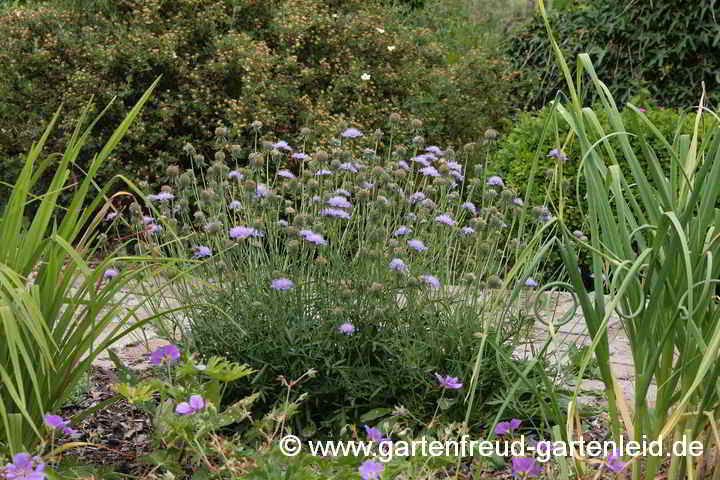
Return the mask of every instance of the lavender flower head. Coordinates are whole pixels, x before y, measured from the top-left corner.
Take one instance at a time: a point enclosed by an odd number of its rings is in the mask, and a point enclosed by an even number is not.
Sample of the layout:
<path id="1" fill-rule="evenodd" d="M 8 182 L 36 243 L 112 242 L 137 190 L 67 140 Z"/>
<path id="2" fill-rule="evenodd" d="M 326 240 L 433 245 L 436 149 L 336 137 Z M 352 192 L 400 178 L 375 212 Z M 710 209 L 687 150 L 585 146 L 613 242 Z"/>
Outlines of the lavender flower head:
<path id="1" fill-rule="evenodd" d="M 416 239 L 410 239 L 412 240 L 408 240 L 408 246 L 418 251 L 424 251 L 428 249 L 428 248 L 424 243 L 422 240 Z"/>
<path id="2" fill-rule="evenodd" d="M 415 204 L 422 201 L 426 199 L 426 195 L 422 192 L 416 192 L 412 194 L 411 194 L 409 198 L 409 202 L 412 204 Z"/>
<path id="3" fill-rule="evenodd" d="M 197 246 L 193 247 L 194 254 L 193 255 L 194 258 L 203 258 L 208 257 L 212 255 L 212 251 L 210 247 L 199 245 L 201 246 Z"/>
<path id="4" fill-rule="evenodd" d="M 348 128 L 341 133 L 341 136 L 347 138 L 355 138 L 363 136 L 363 134 L 360 130 L 350 127 L 352 128 Z"/>
<path id="5" fill-rule="evenodd" d="M 394 231 L 393 235 L 396 236 L 400 236 L 409 234 L 413 231 L 410 227 L 404 226 L 400 226 Z"/>
<path id="6" fill-rule="evenodd" d="M 437 146 L 432 145 L 425 148 L 425 151 L 428 152 L 432 153 L 436 155 L 442 155 L 443 153 L 441 149 Z"/>
<path id="7" fill-rule="evenodd" d="M 180 356 L 180 352 L 177 346 L 173 344 L 168 345 L 160 346 L 153 351 L 150 356 L 150 363 L 155 365 L 159 365 L 166 362 L 169 363 L 173 363 L 178 360 Z"/>
<path id="8" fill-rule="evenodd" d="M 497 176 L 490 176 L 487 181 L 487 185 L 494 186 L 504 186 L 504 183 L 501 177 Z"/>
<path id="9" fill-rule="evenodd" d="M 254 228 L 245 226 L 237 226 L 229 229 L 229 236 L 234 239 L 242 239 L 250 237 L 261 237 L 265 235 Z"/>
<path id="10" fill-rule="evenodd" d="M 365 460 L 360 466 L 358 470 L 364 480 L 374 480 L 379 479 L 381 475 L 384 470 L 384 465 L 376 460 Z"/>
<path id="11" fill-rule="evenodd" d="M 477 210 L 475 206 L 472 202 L 468 201 L 466 202 L 465 202 L 460 206 L 465 209 L 472 213 L 474 216 L 477 212 Z"/>
<path id="12" fill-rule="evenodd" d="M 405 161 L 403 160 L 401 160 L 397 162 L 398 167 L 405 170 L 409 170 L 410 168 L 409 164 Z"/>
<path id="13" fill-rule="evenodd" d="M 338 168 L 342 170 L 351 171 L 349 172 L 357 173 L 358 171 L 356 165 L 351 162 L 344 162 L 339 165 Z"/>
<path id="14" fill-rule="evenodd" d="M 456 224 L 455 220 L 453 220 L 451 216 L 447 214 L 443 214 L 436 217 L 435 216 L 435 221 L 450 226 L 452 226 Z"/>
<path id="15" fill-rule="evenodd" d="M 469 235 L 475 233 L 475 229 L 471 228 L 473 227 L 465 226 L 460 231 L 461 234 L 464 235 Z"/>
<path id="16" fill-rule="evenodd" d="M 104 272 L 103 277 L 106 279 L 111 279 L 116 277 L 119 275 L 119 271 L 117 269 L 113 268 L 109 268 Z"/>
<path id="17" fill-rule="evenodd" d="M 143 216 L 143 223 L 144 225 L 148 225 L 154 222 L 155 220 L 155 218 L 150 216 Z"/>
<path id="18" fill-rule="evenodd" d="M 185 415 L 192 414 L 205 408 L 205 401 L 201 395 L 194 394 L 190 396 L 188 402 L 182 402 L 176 406 L 175 412 L 181 415 Z"/>
<path id="19" fill-rule="evenodd" d="M 241 204 L 239 201 L 235 200 L 233 200 L 228 204 L 228 208 L 232 210 L 236 210 L 240 209 L 242 205 Z"/>
<path id="20" fill-rule="evenodd" d="M 46 414 L 43 416 L 44 424 L 53 429 L 58 429 L 62 430 L 64 434 L 68 435 L 72 435 L 78 433 L 77 430 L 73 429 L 69 427 L 71 421 L 67 420 L 62 417 L 57 415 L 50 414 Z"/>
<path id="21" fill-rule="evenodd" d="M 452 377 L 448 375 L 447 376 L 443 376 L 438 373 L 435 373 L 435 376 L 439 383 L 443 388 L 452 389 L 458 389 L 462 388 L 463 384 L 458 381 L 460 380 L 456 377 Z"/>
<path id="22" fill-rule="evenodd" d="M 530 287 L 536 287 L 538 286 L 538 282 L 532 278 L 527 278 L 524 283 L 525 286 Z"/>
<path id="23" fill-rule="evenodd" d="M 337 195 L 339 196 L 334 196 L 327 200 L 327 202 L 330 206 L 334 207 L 343 208 L 350 208 L 353 206 L 352 205 L 345 197 Z"/>
<path id="24" fill-rule="evenodd" d="M 429 287 L 435 289 L 439 289 L 440 287 L 440 282 L 436 277 L 432 275 L 427 274 L 425 275 L 421 275 L 420 277 L 422 281 L 426 283 Z"/>
<path id="25" fill-rule="evenodd" d="M 337 329 L 339 332 L 348 335 L 352 335 L 355 331 L 356 329 L 352 323 L 348 322 L 341 324 Z"/>
<path id="26" fill-rule="evenodd" d="M 551 150 L 547 156 L 549 157 L 553 157 L 560 161 L 566 161 L 568 157 L 567 156 L 563 151 L 556 148 Z"/>
<path id="27" fill-rule="evenodd" d="M 256 189 L 255 196 L 258 198 L 263 198 L 268 197 L 271 193 L 271 191 L 266 185 L 262 184 L 257 184 Z"/>
<path id="28" fill-rule="evenodd" d="M 348 191 L 340 188 L 335 190 L 334 191 L 333 193 L 337 195 L 342 195 L 346 197 L 352 196 L 350 195 L 352 194 Z"/>
<path id="29" fill-rule="evenodd" d="M 402 259 L 397 258 L 393 258 L 390 262 L 388 267 L 392 270 L 403 273 L 408 271 L 408 267 Z"/>
<path id="30" fill-rule="evenodd" d="M 410 159 L 412 162 L 421 164 L 424 167 L 428 167 L 431 165 L 430 163 L 425 156 L 426 155 L 420 155 L 413 157 Z"/>
<path id="31" fill-rule="evenodd" d="M 4 473 L 3 478 L 10 480 L 45 480 L 46 477 L 44 472 L 45 464 L 41 463 L 41 459 L 37 457 L 33 458 L 26 452 L 15 454 L 12 458 L 12 463 L 7 464 L 4 468 Z"/>
<path id="32" fill-rule="evenodd" d="M 318 245 L 326 245 L 327 241 L 323 237 L 321 234 L 314 232 L 310 230 L 301 230 L 298 232 L 302 238 L 311 243 Z"/>
<path id="33" fill-rule="evenodd" d="M 435 177 L 439 177 L 441 176 L 437 169 L 435 167 L 431 166 L 426 166 L 420 170 L 423 175 L 428 176 Z"/>
<path id="34" fill-rule="evenodd" d="M 347 219 L 351 218 L 351 214 L 344 210 L 339 209 L 335 208 L 328 208 L 321 210 L 320 214 L 324 215 L 339 218 Z"/>
<path id="35" fill-rule="evenodd" d="M 228 173 L 228 178 L 239 180 L 243 179 L 244 177 L 244 175 L 238 171 L 237 170 L 233 170 Z"/>
<path id="36" fill-rule="evenodd" d="M 272 148 L 280 150 L 292 151 L 292 147 L 289 146 L 287 142 L 283 140 L 280 140 L 276 142 L 271 144 Z"/>
<path id="37" fill-rule="evenodd" d="M 535 458 L 529 457 L 518 456 L 512 458 L 512 472 L 514 476 L 530 477 L 539 476 L 543 470 L 541 465 Z"/>
<path id="38" fill-rule="evenodd" d="M 281 177 L 286 178 L 292 179 L 297 177 L 292 173 L 292 172 L 286 169 L 282 169 L 277 171 L 277 175 Z"/>
<path id="39" fill-rule="evenodd" d="M 290 279 L 282 277 L 284 278 L 278 278 L 271 281 L 271 288 L 276 290 L 285 291 L 290 289 L 294 287 L 294 283 Z"/>
<path id="40" fill-rule="evenodd" d="M 298 153 L 293 153 L 291 156 L 292 158 L 297 159 L 304 160 L 310 158 L 310 157 L 308 154 L 300 152 L 296 152 Z"/>

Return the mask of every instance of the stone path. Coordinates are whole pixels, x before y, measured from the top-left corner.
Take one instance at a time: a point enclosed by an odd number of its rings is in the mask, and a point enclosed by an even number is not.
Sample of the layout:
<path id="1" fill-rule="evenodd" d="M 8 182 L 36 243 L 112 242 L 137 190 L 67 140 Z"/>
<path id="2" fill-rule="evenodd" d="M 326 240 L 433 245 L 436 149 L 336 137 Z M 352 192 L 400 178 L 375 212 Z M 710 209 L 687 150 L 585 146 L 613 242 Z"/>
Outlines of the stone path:
<path id="1" fill-rule="evenodd" d="M 571 344 L 579 347 L 591 343 L 580 308 L 570 321 L 556 329 L 551 328 L 538 320 L 534 325 L 527 343 L 516 348 L 514 355 L 520 358 L 531 358 L 533 350 L 539 350 L 548 338 L 553 338 L 548 350 L 551 360 L 557 365 L 567 365 L 569 360 L 568 354 Z M 619 318 L 611 315 L 608 328 L 612 369 L 619 385 L 629 402 L 632 398 L 632 387 L 634 376 L 634 369 L 628 341 Z M 116 342 L 112 348 L 128 367 L 140 370 L 150 367 L 148 362 L 149 352 L 169 342 L 161 339 L 152 327 L 148 326 Z M 547 293 L 550 300 L 541 313 L 546 322 L 563 317 L 573 306 L 572 296 L 564 292 Z M 599 380 L 586 379 L 581 382 L 579 396 L 584 403 L 601 401 L 605 394 L 604 384 Z M 111 370 L 115 366 L 106 352 L 102 352 L 92 365 Z M 141 307 L 137 313 L 138 318 L 145 318 L 150 315 L 147 307 Z M 656 390 L 654 385 L 650 385 L 649 403 L 654 404 Z M 139 297 L 130 297 L 129 308 L 140 303 Z"/>

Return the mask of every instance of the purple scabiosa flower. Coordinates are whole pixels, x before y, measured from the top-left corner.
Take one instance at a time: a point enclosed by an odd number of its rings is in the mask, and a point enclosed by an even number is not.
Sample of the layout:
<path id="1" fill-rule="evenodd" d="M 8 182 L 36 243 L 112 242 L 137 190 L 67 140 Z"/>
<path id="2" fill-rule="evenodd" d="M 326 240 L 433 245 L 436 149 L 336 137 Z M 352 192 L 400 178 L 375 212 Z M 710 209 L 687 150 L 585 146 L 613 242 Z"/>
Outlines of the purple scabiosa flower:
<path id="1" fill-rule="evenodd" d="M 355 332 L 356 328 L 355 327 L 352 323 L 348 322 L 341 324 L 337 329 L 339 332 L 347 335 L 351 335 Z"/>
<path id="2" fill-rule="evenodd" d="M 409 164 L 405 161 L 403 160 L 401 160 L 397 162 L 398 167 L 405 170 L 409 170 L 410 168 Z"/>
<path id="3" fill-rule="evenodd" d="M 322 169 L 315 172 L 314 176 L 322 176 L 331 175 L 332 173 L 332 171 L 326 169 Z"/>
<path id="4" fill-rule="evenodd" d="M 400 236 L 409 234 L 413 231 L 410 227 L 404 226 L 399 226 L 393 233 L 394 236 Z"/>
<path id="5" fill-rule="evenodd" d="M 512 458 L 511 462 L 512 464 L 512 472 L 514 476 L 530 477 L 539 476 L 542 472 L 542 466 L 535 458 L 529 457 L 518 456 Z"/>
<path id="6" fill-rule="evenodd" d="M 236 210 L 240 209 L 242 205 L 241 204 L 239 201 L 235 200 L 233 200 L 228 204 L 228 208 L 232 210 Z"/>
<path id="7" fill-rule="evenodd" d="M 556 148 L 551 150 L 547 156 L 556 158 L 556 159 L 561 161 L 565 161 L 567 160 L 567 156 L 563 151 Z"/>
<path id="8" fill-rule="evenodd" d="M 443 376 L 438 373 L 435 373 L 435 376 L 439 383 L 443 388 L 452 389 L 458 389 L 462 388 L 463 384 L 458 381 L 460 380 L 456 377 L 452 377 L 448 375 L 447 376 Z"/>
<path id="9" fill-rule="evenodd" d="M 300 230 L 299 233 L 305 240 L 311 243 L 318 245 L 325 245 L 328 243 L 321 234 L 313 232 L 309 230 Z"/>
<path id="10" fill-rule="evenodd" d="M 153 234 L 161 232 L 164 230 L 162 226 L 157 224 L 152 223 L 147 225 L 147 231 L 151 234 Z"/>
<path id="11" fill-rule="evenodd" d="M 441 176 L 437 169 L 435 167 L 431 166 L 426 166 L 428 167 L 425 167 L 420 170 L 423 175 L 428 176 L 435 177 L 439 177 Z"/>
<path id="12" fill-rule="evenodd" d="M 333 193 L 337 195 L 342 195 L 346 197 L 352 196 L 350 195 L 352 194 L 348 191 L 344 189 L 335 189 Z"/>
<path id="13" fill-rule="evenodd" d="M 421 164 L 424 167 L 428 167 L 432 164 L 428 161 L 425 155 L 419 155 L 414 157 L 413 157 L 409 160 L 412 162 Z"/>
<path id="14" fill-rule="evenodd" d="M 402 259 L 397 258 L 393 258 L 390 262 L 389 264 L 389 268 L 395 271 L 400 272 L 406 272 L 408 271 L 408 267 Z"/>
<path id="15" fill-rule="evenodd" d="M 442 155 L 443 153 L 441 149 L 437 146 L 432 145 L 425 148 L 425 151 L 436 155 Z"/>
<path id="16" fill-rule="evenodd" d="M 367 189 L 373 189 L 375 185 L 373 183 L 365 181 L 363 181 L 360 185 L 362 188 Z"/>
<path id="17" fill-rule="evenodd" d="M 345 163 L 341 163 L 338 167 L 339 169 L 355 173 L 359 172 L 355 164 L 351 162 L 343 162 Z"/>
<path id="18" fill-rule="evenodd" d="M 46 414 L 43 416 L 44 424 L 53 429 L 57 429 L 62 430 L 63 433 L 67 435 L 75 435 L 78 431 L 69 427 L 71 421 L 66 420 L 62 417 L 57 415 L 50 414 Z"/>
<path id="19" fill-rule="evenodd" d="M 150 216 L 143 216 L 143 224 L 146 225 L 153 223 L 155 220 L 155 218 Z"/>
<path id="20" fill-rule="evenodd" d="M 257 184 L 255 194 L 256 198 L 263 198 L 268 197 L 271 193 L 271 191 L 266 185 L 262 184 Z"/>
<path id="21" fill-rule="evenodd" d="M 367 425 L 363 425 L 367 435 L 368 439 L 372 442 L 382 443 L 391 440 L 387 437 L 384 437 L 382 432 L 378 428 L 374 427 L 368 427 Z"/>
<path id="22" fill-rule="evenodd" d="M 487 181 L 487 185 L 494 186 L 504 186 L 504 183 L 501 177 L 497 176 L 490 176 Z"/>
<path id="23" fill-rule="evenodd" d="M 292 151 L 292 147 L 289 146 L 287 142 L 283 140 L 280 140 L 276 142 L 271 144 L 272 148 L 280 150 Z"/>
<path id="24" fill-rule="evenodd" d="M 355 138 L 363 136 L 363 134 L 360 130 L 350 127 L 352 128 L 348 128 L 341 133 L 341 136 L 347 138 Z"/>
<path id="25" fill-rule="evenodd" d="M 381 475 L 384 470 L 384 465 L 378 461 L 372 460 L 365 460 L 360 466 L 358 470 L 364 480 L 374 480 L 379 479 Z"/>
<path id="26" fill-rule="evenodd" d="M 432 275 L 427 274 L 425 275 L 421 275 L 420 278 L 423 281 L 431 288 L 436 289 L 440 288 L 440 282 L 436 277 Z"/>
<path id="27" fill-rule="evenodd" d="M 281 219 L 276 222 L 277 225 L 282 227 L 286 227 L 289 225 L 288 221 Z"/>
<path id="28" fill-rule="evenodd" d="M 109 212 L 105 218 L 105 221 L 111 221 L 117 217 L 118 216 L 118 212 Z"/>
<path id="29" fill-rule="evenodd" d="M 37 457 L 33 458 L 26 452 L 15 454 L 12 458 L 12 463 L 5 465 L 4 470 L 3 478 L 10 480 L 45 480 L 46 477 L 44 472 L 45 464 Z"/>
<path id="30" fill-rule="evenodd" d="M 205 408 L 205 401 L 201 395 L 195 394 L 190 396 L 188 402 L 182 402 L 176 406 L 175 412 L 181 415 L 185 415 L 192 414 Z"/>
<path id="31" fill-rule="evenodd" d="M 432 199 L 428 198 L 420 202 L 420 206 L 425 207 L 429 209 L 435 209 L 437 205 L 436 204 Z"/>
<path id="32" fill-rule="evenodd" d="M 458 181 L 462 181 L 464 179 L 464 175 L 461 173 L 455 170 L 450 170 L 449 173 L 449 175 Z"/>
<path id="33" fill-rule="evenodd" d="M 451 215 L 446 214 L 442 214 L 436 217 L 435 216 L 435 221 L 449 226 L 452 226 L 456 224 L 456 221 L 452 219 Z"/>
<path id="34" fill-rule="evenodd" d="M 418 251 L 424 251 L 428 249 L 428 248 L 424 243 L 422 240 L 416 239 L 410 239 L 412 240 L 408 240 L 408 246 Z"/>
<path id="35" fill-rule="evenodd" d="M 153 201 L 168 201 L 174 199 L 174 195 L 172 193 L 166 192 L 161 192 L 157 194 L 152 194 L 148 196 L 148 200 Z"/>
<path id="36" fill-rule="evenodd" d="M 192 247 L 194 252 L 193 255 L 194 258 L 203 258 L 208 257 L 212 255 L 212 251 L 210 247 L 201 245 L 199 246 Z"/>
<path id="37" fill-rule="evenodd" d="M 447 165 L 449 169 L 457 172 L 461 172 L 462 170 L 462 165 L 457 162 L 453 161 L 449 161 L 448 160 Z"/>
<path id="38" fill-rule="evenodd" d="M 106 279 L 111 279 L 116 277 L 119 275 L 119 271 L 117 269 L 113 268 L 107 268 L 102 276 Z"/>
<path id="39" fill-rule="evenodd" d="M 416 192 L 412 194 L 411 194 L 409 198 L 409 202 L 412 204 L 415 204 L 422 201 L 426 199 L 426 195 L 422 192 Z"/>
<path id="40" fill-rule="evenodd" d="M 244 177 L 244 175 L 240 172 L 236 170 L 233 170 L 228 173 L 228 178 L 239 180 L 242 180 Z"/>
<path id="41" fill-rule="evenodd" d="M 167 362 L 168 363 L 173 363 L 178 360 L 180 356 L 180 352 L 177 346 L 172 344 L 161 346 L 153 351 L 150 356 L 150 363 L 157 365 Z"/>
<path id="42" fill-rule="evenodd" d="M 277 171 L 277 175 L 281 177 L 292 179 L 297 177 L 292 173 L 292 172 L 286 169 L 282 169 Z"/>
<path id="43" fill-rule="evenodd" d="M 322 201 L 322 198 L 318 195 L 314 195 L 316 196 L 311 197 L 311 201 L 314 203 L 318 203 Z"/>
<path id="44" fill-rule="evenodd" d="M 525 286 L 530 287 L 536 287 L 538 286 L 538 282 L 532 278 L 527 278 L 524 283 Z"/>
<path id="45" fill-rule="evenodd" d="M 623 461 L 621 456 L 617 450 L 613 450 L 608 456 L 606 465 L 612 472 L 618 473 L 624 470 L 629 463 Z"/>
<path id="46" fill-rule="evenodd" d="M 520 198 L 514 198 L 512 201 L 513 204 L 517 206 L 523 206 L 524 204 L 523 200 Z"/>
<path id="47" fill-rule="evenodd" d="M 511 419 L 510 421 L 504 422 L 499 422 L 495 427 L 494 431 L 496 435 L 503 435 L 509 433 L 518 428 L 522 424 L 521 420 L 517 419 Z"/>
<path id="48" fill-rule="evenodd" d="M 351 214 L 344 210 L 339 209 L 335 208 L 328 208 L 321 210 L 320 214 L 324 215 L 339 218 L 347 219 L 351 218 Z"/>
<path id="49" fill-rule="evenodd" d="M 237 226 L 229 229 L 229 236 L 234 239 L 242 239 L 250 237 L 261 237 L 265 235 L 256 229 L 251 227 L 241 226 Z"/>
<path id="50" fill-rule="evenodd" d="M 475 233 L 475 229 L 471 228 L 473 227 L 466 226 L 466 227 L 461 228 L 460 233 L 463 235 L 470 235 L 474 233 Z"/>
<path id="51" fill-rule="evenodd" d="M 327 200 L 328 204 L 333 207 L 344 208 L 350 208 L 353 206 L 352 205 L 345 197 L 341 196 L 334 196 Z"/>
<path id="52" fill-rule="evenodd" d="M 308 154 L 300 152 L 299 152 L 291 154 L 293 155 L 290 156 L 295 159 L 304 160 L 310 158 L 310 157 Z"/>
<path id="53" fill-rule="evenodd" d="M 477 210 L 475 206 L 472 202 L 468 201 L 466 202 L 465 202 L 461 205 L 462 207 L 463 208 L 467 210 L 474 215 L 477 213 Z"/>
<path id="54" fill-rule="evenodd" d="M 271 288 L 283 291 L 288 290 L 294 287 L 294 283 L 290 279 L 282 277 L 283 278 L 278 278 L 271 281 Z"/>

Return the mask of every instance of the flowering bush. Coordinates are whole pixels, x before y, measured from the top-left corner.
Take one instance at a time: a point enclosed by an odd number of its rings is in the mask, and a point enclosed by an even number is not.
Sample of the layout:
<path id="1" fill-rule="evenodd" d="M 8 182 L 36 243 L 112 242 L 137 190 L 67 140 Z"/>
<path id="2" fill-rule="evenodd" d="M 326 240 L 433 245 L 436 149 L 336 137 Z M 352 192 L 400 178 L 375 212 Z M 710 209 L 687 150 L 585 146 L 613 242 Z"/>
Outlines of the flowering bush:
<path id="1" fill-rule="evenodd" d="M 177 317 L 174 326 L 203 357 L 217 355 L 248 363 L 259 372 L 255 381 L 263 402 L 273 403 L 280 389 L 274 380 L 279 374 L 295 378 L 311 368 L 319 373 L 309 381 L 308 428 L 340 426 L 372 409 L 402 403 L 428 419 L 440 394 L 434 373 L 444 371 L 452 385 L 467 382 L 476 374 L 478 398 L 488 399 L 509 377 L 498 372 L 502 358 L 509 358 L 513 340 L 526 322 L 515 313 L 505 289 L 530 290 L 526 282 L 538 263 L 515 261 L 540 246 L 538 230 L 545 226 L 545 218 L 534 220 L 523 202 L 496 177 L 467 179 L 464 167 L 474 154 L 426 145 L 419 131 L 407 143 L 400 143 L 395 129 L 388 132 L 386 145 L 380 132 L 368 134 L 349 127 L 327 142 L 331 150 L 306 151 L 302 143 L 293 146 L 284 140 L 257 141 L 258 147 L 246 160 L 227 137 L 227 129 L 219 128 L 214 162 L 202 169 L 191 144 L 184 149 L 194 167 L 185 171 L 171 166 L 172 184 L 147 197 L 148 216 L 140 204 L 131 207 L 132 223 L 139 233 L 138 251 L 191 260 L 186 281 L 178 282 L 175 296 L 195 305 L 188 317 Z M 480 333 L 490 335 L 505 355 L 487 350 L 476 364 Z M 456 416 L 466 407 L 452 400 L 446 404 L 447 415 Z M 252 390 L 241 385 L 230 394 L 232 398 L 247 396 Z M 510 231 L 523 231 L 523 237 L 509 238 Z M 483 414 L 478 404 L 472 418 Z"/>

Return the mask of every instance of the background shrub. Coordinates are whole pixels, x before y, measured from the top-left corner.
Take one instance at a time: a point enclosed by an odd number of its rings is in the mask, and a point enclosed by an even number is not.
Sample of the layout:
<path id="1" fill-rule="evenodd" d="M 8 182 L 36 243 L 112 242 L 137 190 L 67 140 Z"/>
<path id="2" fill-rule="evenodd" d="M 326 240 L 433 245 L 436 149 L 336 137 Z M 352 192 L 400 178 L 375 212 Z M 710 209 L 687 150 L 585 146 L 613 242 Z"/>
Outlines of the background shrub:
<path id="1" fill-rule="evenodd" d="M 705 82 L 710 102 L 714 104 L 719 100 L 717 71 L 720 64 L 717 43 L 720 28 L 714 14 L 715 1 L 658 0 L 651 2 L 640 2 L 625 0 L 611 0 L 604 2 L 589 2 L 575 9 L 550 11 L 549 18 L 560 46 L 567 58 L 574 58 L 580 53 L 588 53 L 618 102 L 626 102 L 642 88 L 647 88 L 652 98 L 660 105 L 682 107 L 698 104 L 702 88 L 701 83 Z M 558 91 L 565 89 L 564 81 L 553 59 L 543 21 L 538 15 L 516 29 L 507 45 L 506 52 L 513 65 L 515 79 L 513 83 L 518 102 L 522 108 L 540 108 L 555 97 Z M 585 95 L 592 95 L 590 88 Z"/>
<path id="2" fill-rule="evenodd" d="M 142 120 L 135 124 L 126 141 L 97 178 L 102 183 L 110 173 L 129 172 L 134 179 L 162 184 L 166 164 L 185 161 L 177 155 L 184 143 L 191 140 L 199 153 L 210 154 L 216 125 L 230 126 L 233 133 L 250 133 L 249 124 L 257 120 L 285 137 L 309 126 L 318 136 L 340 121 L 357 122 L 371 129 L 384 125 L 393 110 L 419 116 L 438 126 L 432 133 L 440 139 L 470 140 L 507 113 L 502 61 L 486 61 L 479 51 L 467 52 L 467 58 L 448 67 L 443 47 L 434 41 L 428 30 L 401 24 L 390 14 L 398 10 L 358 1 L 304 0 L 261 2 L 253 0 L 231 0 L 212 2 L 205 0 L 125 0 L 113 3 L 78 0 L 14 8 L 0 17 L 0 37 L 6 39 L 0 61 L 0 180 L 9 181 L 19 164 L 17 157 L 36 138 L 41 121 L 63 101 L 68 112 L 74 113 L 94 94 L 96 105 L 104 105 L 115 95 L 118 99 L 97 127 L 98 143 L 158 74 L 164 77 Z M 62 150 L 62 137 L 75 115 L 67 115 L 68 119 L 48 143 L 50 151 Z"/>

